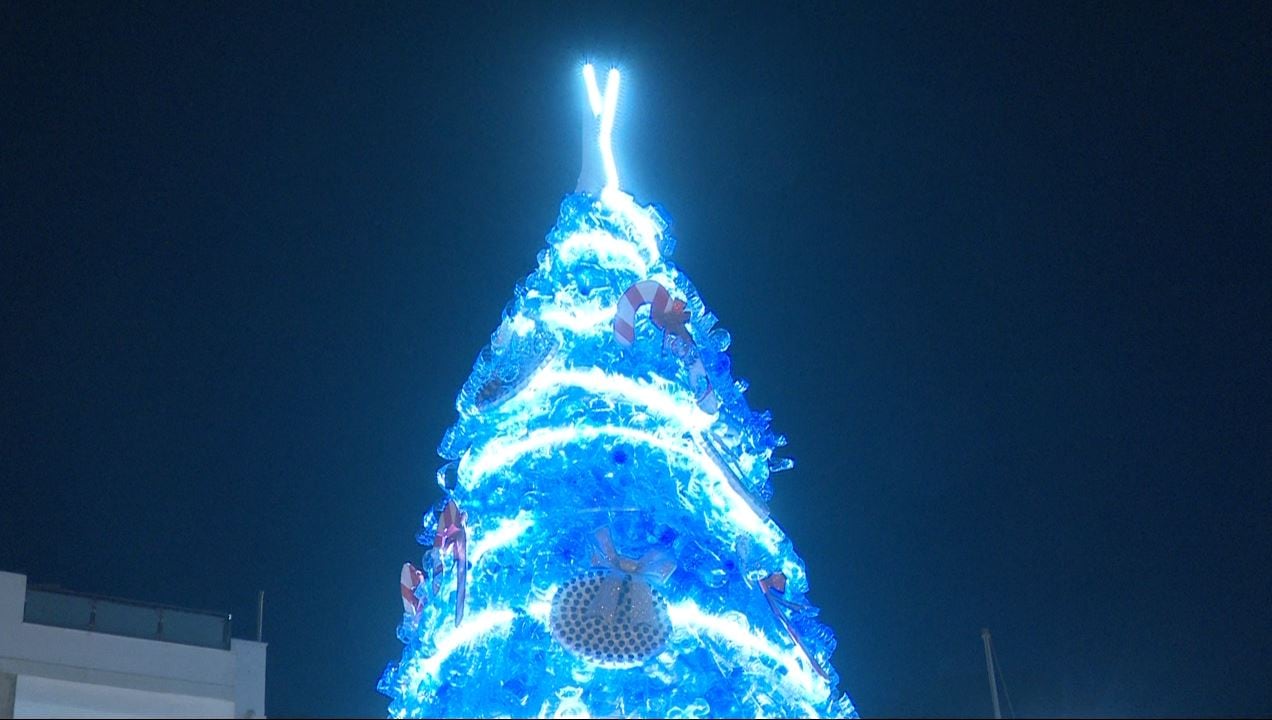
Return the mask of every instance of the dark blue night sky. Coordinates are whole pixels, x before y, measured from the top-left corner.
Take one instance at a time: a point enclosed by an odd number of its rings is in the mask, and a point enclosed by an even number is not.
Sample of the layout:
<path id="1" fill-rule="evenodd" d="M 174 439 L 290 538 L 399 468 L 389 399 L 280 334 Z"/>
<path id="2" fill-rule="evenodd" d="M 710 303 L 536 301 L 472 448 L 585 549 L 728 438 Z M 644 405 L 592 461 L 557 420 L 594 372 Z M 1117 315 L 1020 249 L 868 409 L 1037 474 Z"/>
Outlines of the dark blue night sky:
<path id="1" fill-rule="evenodd" d="M 616 138 L 626 190 L 668 208 L 679 243 L 675 258 L 734 337 L 733 372 L 751 381 L 750 404 L 771 410 L 798 466 L 777 477 L 772 510 L 808 563 L 813 599 L 841 641 L 833 660 L 862 715 L 988 715 L 990 707 L 979 628 L 990 627 L 1017 715 L 1272 715 L 1272 146 L 1272 11 L 1266 3 L 827 4 L 798 11 L 762 5 L 493 4 L 459 10 L 421 4 L 39 3 L 0 5 L 0 568 L 78 590 L 233 612 L 238 635 L 251 636 L 256 590 L 266 590 L 265 639 L 270 643 L 267 711 L 272 715 L 382 715 L 388 701 L 373 691 L 383 666 L 400 657 L 398 567 L 420 554 L 413 538 L 421 515 L 437 498 L 435 445 L 454 418 L 454 397 L 578 176 L 581 61 L 617 62 L 626 72 Z"/>

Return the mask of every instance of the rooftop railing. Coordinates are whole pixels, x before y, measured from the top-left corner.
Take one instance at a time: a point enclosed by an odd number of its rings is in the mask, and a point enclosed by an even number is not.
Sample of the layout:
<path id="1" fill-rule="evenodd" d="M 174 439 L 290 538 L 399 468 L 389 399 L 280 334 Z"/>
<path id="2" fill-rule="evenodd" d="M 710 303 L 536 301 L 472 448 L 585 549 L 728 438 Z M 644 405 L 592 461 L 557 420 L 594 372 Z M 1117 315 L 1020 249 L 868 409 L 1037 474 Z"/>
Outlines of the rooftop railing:
<path id="1" fill-rule="evenodd" d="M 91 631 L 122 636 L 228 650 L 231 639 L 231 616 L 226 613 L 209 612 L 79 593 L 60 589 L 28 588 L 25 599 L 24 622 L 41 625 Z"/>

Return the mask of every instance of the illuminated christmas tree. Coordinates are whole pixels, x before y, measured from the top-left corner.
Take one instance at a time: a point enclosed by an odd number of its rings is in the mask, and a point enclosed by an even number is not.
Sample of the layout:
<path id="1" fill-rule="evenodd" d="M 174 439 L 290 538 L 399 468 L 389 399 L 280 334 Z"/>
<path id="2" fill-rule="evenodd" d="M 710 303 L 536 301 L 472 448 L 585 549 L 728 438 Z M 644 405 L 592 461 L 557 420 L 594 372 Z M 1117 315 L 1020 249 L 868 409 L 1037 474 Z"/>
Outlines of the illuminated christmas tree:
<path id="1" fill-rule="evenodd" d="M 579 189 L 565 198 L 536 268 L 519 286 L 457 398 L 458 421 L 445 433 L 438 452 L 447 461 L 437 475 L 447 497 L 426 518 L 419 540 L 429 548 L 420 567 L 402 567 L 403 620 L 397 633 L 406 646 L 401 662 L 388 665 L 378 685 L 393 717 L 753 717 L 856 716 L 829 662 L 836 641 L 807 602 L 804 565 L 766 508 L 771 473 L 792 467 L 791 460 L 772 456 L 786 441 L 771 430 L 769 413 L 752 411 L 744 400 L 745 382 L 732 378 L 727 350 L 730 340 L 686 276 L 669 259 L 674 243 L 663 215 L 620 191 L 610 143 L 620 75 L 611 69 L 603 94 L 589 65 L 583 72 L 591 112 Z"/>

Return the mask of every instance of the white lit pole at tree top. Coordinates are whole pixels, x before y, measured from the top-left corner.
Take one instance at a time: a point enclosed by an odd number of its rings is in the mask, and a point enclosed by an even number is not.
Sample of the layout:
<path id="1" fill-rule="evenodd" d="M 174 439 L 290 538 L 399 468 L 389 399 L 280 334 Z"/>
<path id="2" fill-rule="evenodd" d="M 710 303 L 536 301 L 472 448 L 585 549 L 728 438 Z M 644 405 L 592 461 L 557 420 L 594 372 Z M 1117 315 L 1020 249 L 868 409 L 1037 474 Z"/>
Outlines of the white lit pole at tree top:
<path id="1" fill-rule="evenodd" d="M 590 65 L 583 69 L 589 116 L 579 188 L 565 199 L 534 271 L 520 283 L 457 398 L 458 421 L 444 434 L 438 453 L 447 461 L 437 473 L 446 498 L 425 517 L 419 541 L 430 548 L 419 568 L 406 563 L 400 576 L 405 614 L 397 633 L 406 646 L 401 662 L 388 665 L 378 685 L 394 717 L 577 717 L 584 716 L 729 717 L 856 716 L 829 661 L 836 641 L 808 601 L 804 564 L 767 510 L 771 473 L 791 468 L 791 460 L 772 456 L 786 441 L 770 429 L 770 413 L 751 411 L 743 396 L 747 384 L 730 374 L 729 333 L 720 327 L 687 277 L 669 259 L 674 243 L 663 215 L 621 191 L 611 141 L 619 84 L 619 71 L 610 70 L 603 92 Z"/>

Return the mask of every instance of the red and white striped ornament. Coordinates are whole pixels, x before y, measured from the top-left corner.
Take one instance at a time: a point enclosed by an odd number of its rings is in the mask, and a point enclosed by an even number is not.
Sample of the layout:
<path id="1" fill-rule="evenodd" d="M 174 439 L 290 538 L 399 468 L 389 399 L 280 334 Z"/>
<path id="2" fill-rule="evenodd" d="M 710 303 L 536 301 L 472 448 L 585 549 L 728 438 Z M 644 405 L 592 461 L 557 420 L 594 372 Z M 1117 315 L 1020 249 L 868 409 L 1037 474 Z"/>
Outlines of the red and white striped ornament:
<path id="1" fill-rule="evenodd" d="M 408 562 L 403 564 L 400 575 L 400 582 L 401 594 L 404 606 L 404 612 L 413 616 L 417 616 L 421 610 L 423 602 L 416 594 L 416 590 L 423 581 L 423 573 L 412 564 Z"/>
<path id="2" fill-rule="evenodd" d="M 636 312 L 645 305 L 650 305 L 650 318 L 654 325 L 664 331 L 664 347 L 670 347 L 688 363 L 688 379 L 698 405 L 703 411 L 715 415 L 719 410 L 719 399 L 714 390 L 696 345 L 687 327 L 690 315 L 683 300 L 673 298 L 661 284 L 652 280 L 645 280 L 632 284 L 619 300 L 614 321 L 614 335 L 619 344 L 625 347 L 631 346 L 635 338 Z M 680 343 L 669 342 L 674 336 Z"/>
<path id="3" fill-rule="evenodd" d="M 454 499 L 448 499 L 438 519 L 438 527 L 433 547 L 429 554 L 432 560 L 432 591 L 434 598 L 441 593 L 441 576 L 444 571 L 443 557 L 448 551 L 454 554 L 457 583 L 457 591 L 455 615 L 456 627 L 462 622 L 465 608 L 467 560 L 467 532 L 466 528 L 467 514 L 460 511 Z"/>
<path id="4" fill-rule="evenodd" d="M 650 320 L 666 334 L 674 335 L 692 346 L 693 340 L 685 326 L 690 317 L 683 300 L 674 299 L 662 285 L 652 280 L 645 280 L 632 284 L 619 300 L 614 321 L 614 334 L 619 343 L 624 346 L 630 346 L 635 340 L 635 317 L 638 310 L 645 305 L 650 305 Z"/>

